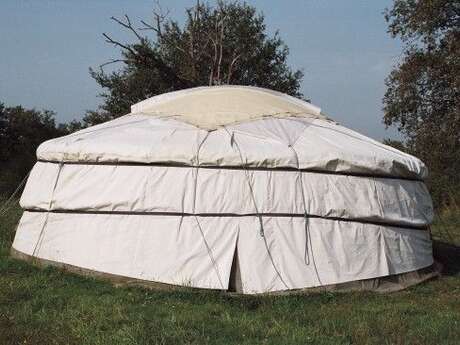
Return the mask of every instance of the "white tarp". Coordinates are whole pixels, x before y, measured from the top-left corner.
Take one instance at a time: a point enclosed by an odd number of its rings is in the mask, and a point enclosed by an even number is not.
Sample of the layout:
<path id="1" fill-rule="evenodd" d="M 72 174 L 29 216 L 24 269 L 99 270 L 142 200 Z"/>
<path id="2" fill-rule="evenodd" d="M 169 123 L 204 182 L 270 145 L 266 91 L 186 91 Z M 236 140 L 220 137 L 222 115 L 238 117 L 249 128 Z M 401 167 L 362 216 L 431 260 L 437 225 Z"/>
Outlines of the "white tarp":
<path id="1" fill-rule="evenodd" d="M 208 93 L 201 87 L 193 99 L 194 91 L 184 91 L 161 96 L 134 106 L 133 110 L 145 114 L 130 115 L 43 143 L 36 152 L 39 160 L 32 171 L 21 199 L 21 206 L 25 209 L 13 245 L 16 250 L 36 257 L 97 271 L 146 280 L 205 288 L 227 289 L 233 261 L 236 251 L 244 293 L 256 293 L 310 287 L 385 276 L 417 270 L 432 264 L 431 241 L 426 227 L 431 223 L 433 214 L 430 196 L 422 180 L 428 172 L 420 160 L 354 132 L 324 118 L 318 108 L 276 93 L 260 96 L 261 90 L 246 94 L 248 88 L 213 89 Z M 219 114 L 211 122 L 203 120 L 200 111 Z M 234 106 L 235 99 L 242 99 L 241 104 Z M 212 103 L 206 104 L 207 94 Z M 244 107 L 249 110 L 244 118 Z"/>
<path id="2" fill-rule="evenodd" d="M 57 210 L 135 212 L 154 212 L 216 214 L 234 214 L 241 215 L 258 213 L 267 214 L 306 214 L 316 216 L 356 219 L 387 223 L 420 226 L 428 225 L 433 217 L 431 200 L 423 182 L 397 179 L 358 177 L 323 173 L 301 172 L 296 171 L 216 169 L 182 167 L 113 165 L 100 165 L 68 164 L 60 168 L 59 164 L 39 162 L 34 167 L 21 200 L 21 206 L 26 209 Z M 51 188 L 54 184 L 58 178 L 53 194 Z"/>
<path id="3" fill-rule="evenodd" d="M 388 175 L 424 179 L 427 173 L 425 165 L 418 159 L 345 128 L 337 124 L 322 120 L 305 118 L 261 119 L 222 128 L 209 132 L 173 119 L 163 119 L 147 115 L 128 115 L 106 123 L 86 129 L 64 137 L 51 140 L 40 145 L 37 152 L 38 159 L 56 161 L 81 162 L 125 162 L 197 164 L 211 166 L 242 166 L 242 160 L 247 167 L 294 168 Z"/>
<path id="4" fill-rule="evenodd" d="M 146 280 L 204 288 L 227 289 L 233 256 L 237 245 L 243 293 L 256 293 L 317 286 L 371 278 L 412 271 L 432 264 L 431 243 L 428 232 L 419 230 L 319 219 L 309 219 L 307 233 L 304 218 L 264 217 L 264 237 L 260 237 L 258 217 L 192 217 L 97 214 L 69 214 L 25 212 L 20 224 L 13 246 L 16 250 L 30 255 L 34 252 L 37 257 L 98 271 Z M 41 228 L 46 220 L 46 230 L 39 239 Z M 308 242 L 307 235 L 312 239 Z"/>

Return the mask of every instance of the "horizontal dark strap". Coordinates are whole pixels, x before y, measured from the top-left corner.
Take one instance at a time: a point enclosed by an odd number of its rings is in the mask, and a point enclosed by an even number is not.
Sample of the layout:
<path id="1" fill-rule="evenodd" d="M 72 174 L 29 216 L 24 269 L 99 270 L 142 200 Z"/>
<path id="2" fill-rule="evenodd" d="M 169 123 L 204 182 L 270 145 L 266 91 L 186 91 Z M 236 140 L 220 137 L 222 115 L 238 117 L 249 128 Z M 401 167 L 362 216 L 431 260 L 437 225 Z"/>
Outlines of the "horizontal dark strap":
<path id="1" fill-rule="evenodd" d="M 376 174 L 371 174 L 355 172 L 349 172 L 331 171 L 323 169 L 299 169 L 292 167 L 263 167 L 241 166 L 215 166 L 193 165 L 177 163 L 155 162 L 150 163 L 144 162 L 91 162 L 69 161 L 63 161 L 38 159 L 38 162 L 59 164 L 68 165 L 97 165 L 120 166 L 154 166 L 163 167 L 186 168 L 213 169 L 218 170 L 228 170 L 271 171 L 297 171 L 312 173 L 335 175 L 369 178 L 395 179 L 400 180 L 418 181 L 423 182 L 423 179 L 415 177 L 405 177 L 388 175 L 375 173 Z"/>
<path id="2" fill-rule="evenodd" d="M 378 221 L 374 221 L 362 219 L 337 217 L 323 216 L 308 214 L 301 214 L 297 213 L 293 214 L 289 213 L 246 213 L 242 214 L 232 213 L 194 213 L 172 212 L 135 211 L 111 211 L 89 210 L 69 210 L 59 209 L 47 211 L 48 210 L 30 209 L 25 208 L 25 211 L 31 212 L 69 214 L 93 214 L 116 215 L 134 215 L 157 216 L 194 217 L 217 217 L 221 218 L 226 217 L 269 217 L 306 218 L 322 219 L 334 221 L 350 222 L 384 226 L 420 230 L 427 230 L 429 225 L 422 225 L 404 224 L 392 222 Z"/>

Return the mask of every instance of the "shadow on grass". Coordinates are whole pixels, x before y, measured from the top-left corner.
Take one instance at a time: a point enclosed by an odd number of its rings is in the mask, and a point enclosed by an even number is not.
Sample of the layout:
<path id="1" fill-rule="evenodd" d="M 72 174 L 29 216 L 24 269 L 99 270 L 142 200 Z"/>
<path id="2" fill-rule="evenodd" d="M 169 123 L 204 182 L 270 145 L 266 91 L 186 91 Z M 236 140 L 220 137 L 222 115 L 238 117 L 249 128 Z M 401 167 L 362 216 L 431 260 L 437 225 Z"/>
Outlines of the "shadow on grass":
<path id="1" fill-rule="evenodd" d="M 433 243 L 433 252 L 435 260 L 439 262 L 443 265 L 442 274 L 449 276 L 460 276 L 460 246 L 440 241 L 434 240 Z"/>

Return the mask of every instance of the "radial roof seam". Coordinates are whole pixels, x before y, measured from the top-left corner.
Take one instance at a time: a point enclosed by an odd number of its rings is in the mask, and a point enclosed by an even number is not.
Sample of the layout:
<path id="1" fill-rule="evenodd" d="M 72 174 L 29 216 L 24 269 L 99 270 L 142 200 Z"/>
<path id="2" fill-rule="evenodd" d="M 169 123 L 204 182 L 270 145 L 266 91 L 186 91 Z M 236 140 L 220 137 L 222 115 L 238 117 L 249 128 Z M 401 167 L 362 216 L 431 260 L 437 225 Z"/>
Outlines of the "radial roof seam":
<path id="1" fill-rule="evenodd" d="M 399 155 L 402 157 L 416 158 L 406 153 L 374 140 L 371 138 L 367 138 L 372 140 L 367 141 L 362 138 L 359 137 L 343 131 L 332 128 L 327 127 L 313 123 L 310 123 L 310 125 L 315 127 L 322 128 L 329 130 L 334 131 L 349 137 L 374 146 Z M 296 119 L 292 118 L 285 118 L 288 120 L 296 122 Z M 299 121 L 302 122 L 304 121 Z"/>

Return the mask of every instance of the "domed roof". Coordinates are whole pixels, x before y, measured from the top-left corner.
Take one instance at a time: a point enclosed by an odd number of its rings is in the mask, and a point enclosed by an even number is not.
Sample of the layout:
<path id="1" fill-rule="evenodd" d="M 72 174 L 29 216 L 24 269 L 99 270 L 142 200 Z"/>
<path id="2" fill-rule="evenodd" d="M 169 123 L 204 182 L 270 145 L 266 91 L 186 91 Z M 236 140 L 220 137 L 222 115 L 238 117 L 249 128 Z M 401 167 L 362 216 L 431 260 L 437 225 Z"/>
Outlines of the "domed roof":
<path id="1" fill-rule="evenodd" d="M 132 113 L 104 123 L 84 129 L 63 137 L 52 139 L 40 145 L 37 151 L 37 158 L 43 161 L 93 163 L 129 163 L 221 167 L 244 167 L 279 169 L 297 169 L 422 179 L 427 176 L 427 169 L 420 160 L 353 131 L 327 119 L 318 108 L 306 102 L 278 92 L 253 87 L 225 86 L 221 87 L 202 87 L 163 94 L 133 105 Z"/>
<path id="2" fill-rule="evenodd" d="M 262 88 L 245 86 L 215 86 L 211 87 L 200 87 L 173 92 L 155 96 L 133 105 L 130 110 L 134 114 L 145 114 L 163 117 L 172 117 L 200 128 L 209 130 L 213 130 L 219 127 L 264 117 L 288 117 L 297 116 L 324 119 L 327 118 L 321 114 L 321 109 L 309 103 L 282 93 Z"/>

